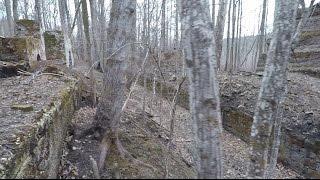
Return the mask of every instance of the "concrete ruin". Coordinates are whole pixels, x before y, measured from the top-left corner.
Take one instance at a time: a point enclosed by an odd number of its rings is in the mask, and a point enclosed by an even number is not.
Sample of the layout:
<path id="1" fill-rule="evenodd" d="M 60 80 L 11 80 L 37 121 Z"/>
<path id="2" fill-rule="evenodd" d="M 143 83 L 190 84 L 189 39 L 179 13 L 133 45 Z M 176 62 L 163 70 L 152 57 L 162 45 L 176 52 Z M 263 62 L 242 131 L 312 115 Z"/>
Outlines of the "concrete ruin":
<path id="1" fill-rule="evenodd" d="M 65 62 L 65 54 L 64 43 L 64 39 L 63 35 L 61 31 L 55 30 L 57 31 L 48 31 L 44 32 L 44 37 L 46 49 L 46 52 L 47 60 L 58 61 Z"/>
<path id="2" fill-rule="evenodd" d="M 41 46 L 40 31 L 39 25 L 33 20 L 17 20 L 15 27 L 15 31 L 16 33 L 14 37 L 0 37 L 0 61 L 16 64 L 24 64 L 25 68 L 32 71 L 36 69 L 38 62 L 46 59 L 45 56 L 44 48 Z"/>

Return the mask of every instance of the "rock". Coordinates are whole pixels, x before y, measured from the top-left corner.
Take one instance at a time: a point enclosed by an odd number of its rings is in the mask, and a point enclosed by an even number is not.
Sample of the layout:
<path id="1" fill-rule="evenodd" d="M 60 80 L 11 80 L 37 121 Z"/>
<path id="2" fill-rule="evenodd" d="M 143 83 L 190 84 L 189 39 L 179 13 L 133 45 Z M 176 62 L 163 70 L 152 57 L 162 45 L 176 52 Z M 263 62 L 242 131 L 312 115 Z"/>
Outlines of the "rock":
<path id="1" fill-rule="evenodd" d="M 31 105 L 26 105 L 14 104 L 16 105 L 12 105 L 11 108 L 11 109 L 16 110 L 20 110 L 24 112 L 29 112 L 34 110 L 34 107 Z"/>

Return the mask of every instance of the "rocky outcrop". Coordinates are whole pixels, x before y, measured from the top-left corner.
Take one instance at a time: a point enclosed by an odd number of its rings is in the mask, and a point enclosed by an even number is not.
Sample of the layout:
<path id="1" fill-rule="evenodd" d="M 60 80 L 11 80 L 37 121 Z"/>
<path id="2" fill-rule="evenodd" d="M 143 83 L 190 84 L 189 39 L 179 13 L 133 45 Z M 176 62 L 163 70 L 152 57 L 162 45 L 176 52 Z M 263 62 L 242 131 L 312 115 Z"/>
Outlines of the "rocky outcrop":
<path id="1" fill-rule="evenodd" d="M 298 47 L 294 50 L 294 54 L 291 62 L 290 63 L 290 71 L 294 72 L 298 72 L 310 75 L 316 77 L 320 78 L 320 42 L 320 5 L 319 3 L 314 6 L 314 10 L 311 17 L 307 20 L 303 27 Z"/>

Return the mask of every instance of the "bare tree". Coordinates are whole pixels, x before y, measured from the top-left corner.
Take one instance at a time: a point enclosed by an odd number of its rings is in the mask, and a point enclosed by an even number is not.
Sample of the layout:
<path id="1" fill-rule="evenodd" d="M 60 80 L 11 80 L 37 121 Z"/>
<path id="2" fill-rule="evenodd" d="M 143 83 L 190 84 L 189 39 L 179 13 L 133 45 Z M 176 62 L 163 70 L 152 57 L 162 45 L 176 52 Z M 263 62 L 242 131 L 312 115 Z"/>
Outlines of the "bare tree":
<path id="1" fill-rule="evenodd" d="M 222 129 L 219 94 L 219 91 L 216 74 L 215 61 L 214 40 L 210 24 L 211 18 L 204 1 L 192 0 L 182 0 L 181 5 L 182 11 L 181 15 L 182 23 L 184 27 L 183 34 L 183 40 L 185 59 L 188 69 L 189 82 L 190 108 L 192 116 L 192 121 L 197 149 L 196 160 L 199 164 L 197 164 L 198 178 L 222 178 L 222 162 L 221 139 Z"/>
<path id="2" fill-rule="evenodd" d="M 264 47 L 265 31 L 266 14 L 267 4 L 267 0 L 264 0 L 263 3 L 262 15 L 261 19 L 261 23 L 259 33 L 258 46 L 258 58 L 261 58 L 261 54 L 263 53 Z M 257 61 L 255 58 L 254 67 L 254 72 L 255 70 L 257 65 Z"/>
<path id="3" fill-rule="evenodd" d="M 19 17 L 18 12 L 17 8 L 18 10 L 18 1 L 16 0 L 11 1 L 13 2 L 13 17 L 14 21 L 17 21 Z"/>
<path id="4" fill-rule="evenodd" d="M 85 38 L 85 50 L 86 54 L 85 58 L 90 68 L 92 67 L 95 62 L 94 57 L 92 51 L 92 42 L 90 37 L 89 22 L 89 18 L 87 6 L 87 2 L 86 0 L 82 0 L 82 13 L 83 23 Z M 96 106 L 96 98 L 97 100 L 96 93 L 96 88 L 95 77 L 93 71 L 90 70 L 90 76 L 89 74 L 91 81 L 92 99 L 93 106 Z"/>
<path id="5" fill-rule="evenodd" d="M 27 19 L 28 19 L 28 0 L 24 0 L 24 18 Z"/>
<path id="6" fill-rule="evenodd" d="M 118 133 L 122 107 L 125 99 L 125 92 L 126 80 L 125 73 L 127 65 L 127 61 L 134 52 L 129 52 L 133 49 L 128 44 L 135 42 L 136 18 L 136 0 L 113 0 L 112 3 L 109 25 L 107 36 L 108 42 L 107 46 L 108 48 L 107 53 L 108 57 L 112 56 L 102 65 L 109 69 L 103 73 L 103 90 L 101 100 L 99 103 L 96 114 L 97 125 L 103 130 L 103 140 L 101 144 L 101 153 L 99 163 L 100 170 L 103 168 L 106 156 L 112 144 L 115 144 L 123 157 L 126 153 L 119 140 Z M 126 46 L 117 53 L 113 53 L 123 46 Z"/>
<path id="7" fill-rule="evenodd" d="M 164 48 L 165 50 L 167 46 L 166 35 L 166 22 L 165 24 L 166 16 L 166 0 L 162 0 L 161 13 L 162 14 L 161 21 L 161 34 L 160 43 L 160 47 L 163 52 Z"/>
<path id="8" fill-rule="evenodd" d="M 45 46 L 45 42 L 43 34 L 44 32 L 44 28 L 42 14 L 42 8 L 40 0 L 35 0 L 35 6 L 36 16 L 36 20 L 40 27 L 40 31 L 41 47 L 41 56 L 42 60 L 46 60 Z"/>
<path id="9" fill-rule="evenodd" d="M 63 1 L 59 1 L 59 7 L 60 17 L 61 25 L 63 33 L 64 38 L 65 54 L 66 61 L 67 67 L 73 67 L 74 63 L 73 53 L 71 40 L 69 34 L 69 27 L 67 23 L 67 17 L 66 8 L 68 8 L 64 6 L 66 5 Z"/>
<path id="10" fill-rule="evenodd" d="M 215 27 L 215 36 L 216 52 L 217 68 L 220 69 L 221 63 L 221 59 L 223 43 L 223 39 L 224 29 L 225 26 L 227 3 L 228 5 L 227 0 L 220 0 L 219 3 L 219 9 L 217 19 L 217 23 Z"/>
<path id="11" fill-rule="evenodd" d="M 9 29 L 9 35 L 12 35 L 14 31 L 13 22 L 12 13 L 12 9 L 11 0 L 6 0 L 4 1 L 5 3 L 6 12 L 7 18 L 7 22 Z"/>
<path id="12" fill-rule="evenodd" d="M 215 20 L 215 16 L 216 12 L 215 14 L 216 10 L 215 12 L 216 4 L 215 5 L 216 1 L 214 0 L 212 0 L 212 23 L 215 28 L 215 23 L 216 25 Z"/>
<path id="13" fill-rule="evenodd" d="M 230 56 L 230 27 L 231 15 L 232 1 L 234 0 L 229 0 L 228 16 L 228 22 L 227 35 L 227 39 L 226 54 L 225 66 L 224 70 L 227 71 L 228 69 L 229 62 Z"/>
<path id="14" fill-rule="evenodd" d="M 250 145 L 251 146 L 250 157 L 250 162 L 248 170 L 248 178 L 264 178 L 268 161 L 269 147 L 271 132 L 273 126 L 276 121 L 278 111 L 285 94 L 284 93 L 287 85 L 286 74 L 286 70 L 289 58 L 290 58 L 290 47 L 291 47 L 297 8 L 297 1 L 280 0 L 276 2 L 275 20 L 274 25 L 273 36 L 267 57 L 267 61 L 258 100 L 255 111 L 253 124 L 252 125 Z"/>

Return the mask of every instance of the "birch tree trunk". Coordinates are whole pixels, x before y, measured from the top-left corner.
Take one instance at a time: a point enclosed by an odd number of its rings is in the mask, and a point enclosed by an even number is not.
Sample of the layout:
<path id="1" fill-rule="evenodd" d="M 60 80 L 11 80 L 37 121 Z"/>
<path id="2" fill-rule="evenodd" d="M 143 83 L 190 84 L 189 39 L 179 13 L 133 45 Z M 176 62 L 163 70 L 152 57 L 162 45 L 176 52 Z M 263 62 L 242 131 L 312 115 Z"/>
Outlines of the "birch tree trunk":
<path id="1" fill-rule="evenodd" d="M 278 0 L 276 3 L 275 20 L 274 25 L 273 36 L 267 57 L 267 61 L 258 100 L 255 111 L 253 124 L 252 125 L 250 145 L 251 146 L 250 153 L 250 162 L 247 174 L 249 178 L 264 178 L 266 170 L 267 164 L 271 131 L 275 121 L 280 102 L 283 98 L 287 83 L 286 76 L 286 70 L 289 58 L 290 58 L 290 49 L 292 42 L 293 33 L 295 25 L 296 12 L 297 8 L 297 1 Z"/>
<path id="2" fill-rule="evenodd" d="M 127 82 L 125 74 L 127 67 L 127 62 L 133 54 L 131 45 L 128 45 L 107 60 L 104 66 L 106 70 L 103 75 L 103 92 L 97 109 L 96 116 L 97 125 L 103 130 L 104 136 L 99 164 L 99 167 L 102 168 L 105 160 L 106 154 L 112 144 L 116 144 L 120 153 L 122 152 L 118 136 L 118 132 L 121 114 L 121 110 L 125 99 L 125 87 Z M 107 48 L 108 46 L 107 53 L 108 57 L 121 47 L 129 43 L 133 43 L 135 41 L 136 21 L 136 0 L 112 0 L 112 4 L 109 25 L 107 36 L 108 41 Z"/>
<path id="3" fill-rule="evenodd" d="M 186 65 L 188 69 L 189 83 L 190 107 L 192 118 L 193 130 L 195 134 L 195 141 L 197 148 L 197 153 L 195 158 L 197 163 L 198 178 L 222 178 L 222 162 L 221 139 L 222 128 L 220 107 L 219 92 L 216 75 L 215 61 L 214 40 L 210 23 L 210 13 L 206 9 L 204 1 L 192 0 L 182 0 L 181 5 L 182 11 L 181 15 L 182 23 L 184 27 L 183 34 L 183 41 Z"/>
<path id="4" fill-rule="evenodd" d="M 219 3 L 219 9 L 217 19 L 217 23 L 215 27 L 215 34 L 216 52 L 217 68 L 220 69 L 221 65 L 221 59 L 223 43 L 223 38 L 225 25 L 227 4 L 227 0 L 220 0 Z"/>
<path id="5" fill-rule="evenodd" d="M 65 5 L 66 5 L 63 1 L 59 1 L 58 0 L 59 4 L 60 20 L 64 38 L 65 53 L 66 63 L 67 67 L 73 67 L 74 63 L 74 60 L 72 46 L 71 40 L 69 36 L 69 27 L 66 20 L 67 18 L 66 9 Z"/>

